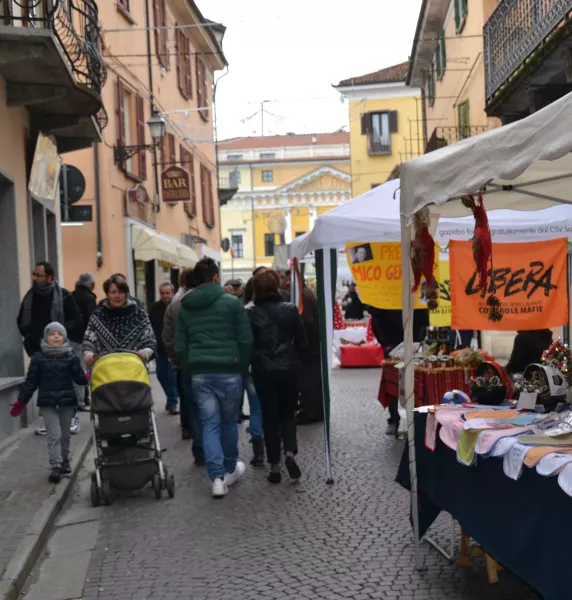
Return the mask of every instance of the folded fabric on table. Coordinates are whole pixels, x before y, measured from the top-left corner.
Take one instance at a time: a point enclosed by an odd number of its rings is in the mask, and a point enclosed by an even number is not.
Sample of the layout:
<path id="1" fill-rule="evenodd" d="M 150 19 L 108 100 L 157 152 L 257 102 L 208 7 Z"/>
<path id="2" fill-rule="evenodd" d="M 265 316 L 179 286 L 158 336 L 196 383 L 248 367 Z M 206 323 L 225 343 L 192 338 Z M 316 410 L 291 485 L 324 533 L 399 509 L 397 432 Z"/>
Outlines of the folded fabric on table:
<path id="1" fill-rule="evenodd" d="M 558 483 L 561 488 L 567 495 L 572 496 L 572 464 L 567 464 L 564 468 L 560 473 L 558 477 Z"/>
<path id="2" fill-rule="evenodd" d="M 489 454 L 483 454 L 484 458 L 491 457 L 504 457 L 517 442 L 518 441 L 516 437 L 503 437 L 492 447 Z"/>
<path id="3" fill-rule="evenodd" d="M 533 446 L 530 450 L 526 455 L 524 463 L 527 467 L 531 468 L 537 465 L 543 457 L 556 452 L 562 452 L 562 449 L 556 447 L 550 446 Z"/>
<path id="4" fill-rule="evenodd" d="M 543 436 L 539 435 L 525 435 L 519 436 L 519 443 L 531 446 L 551 446 L 555 447 L 568 446 L 572 445 L 572 432 L 571 434 L 567 434 L 556 437 Z"/>
<path id="5" fill-rule="evenodd" d="M 536 467 L 536 470 L 539 475 L 549 477 L 558 474 L 568 463 L 572 462 L 572 448 L 571 450 L 555 452 L 547 455 L 541 459 Z"/>
<path id="6" fill-rule="evenodd" d="M 518 442 L 513 445 L 509 452 L 504 456 L 503 463 L 503 469 L 506 476 L 516 481 L 521 475 L 525 457 L 527 453 L 531 450 L 532 446 L 528 446 Z"/>
<path id="7" fill-rule="evenodd" d="M 505 429 L 496 429 L 483 431 L 481 435 L 478 438 L 475 448 L 475 452 L 480 455 L 486 455 L 490 453 L 499 440 L 506 437 L 514 437 L 531 431 L 529 427 L 519 427 L 509 426 Z"/>
<path id="8" fill-rule="evenodd" d="M 462 430 L 457 447 L 457 461 L 466 466 L 470 466 L 473 464 L 475 455 L 475 446 L 479 435 L 484 431 L 476 430 Z"/>

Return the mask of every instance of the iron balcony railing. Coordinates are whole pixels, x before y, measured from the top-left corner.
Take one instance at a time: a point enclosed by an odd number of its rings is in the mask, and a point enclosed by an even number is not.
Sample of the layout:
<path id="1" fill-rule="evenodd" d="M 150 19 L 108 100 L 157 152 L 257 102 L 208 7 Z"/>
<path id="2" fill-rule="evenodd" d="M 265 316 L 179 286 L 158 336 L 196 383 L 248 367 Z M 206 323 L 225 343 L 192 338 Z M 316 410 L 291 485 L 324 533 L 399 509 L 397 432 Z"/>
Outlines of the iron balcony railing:
<path id="1" fill-rule="evenodd" d="M 485 24 L 483 32 L 484 38 L 485 78 L 486 98 L 488 103 L 499 89 L 536 49 L 568 16 L 572 9 L 572 0 L 502 0 Z"/>
<path id="2" fill-rule="evenodd" d="M 100 95 L 107 76 L 106 66 L 102 58 L 102 43 L 99 26 L 98 8 L 95 0 L 0 0 L 0 25 L 8 26 L 51 29 L 78 84 L 84 85 Z M 103 111 L 98 117 L 102 126 L 101 119 L 106 117 Z"/>
<path id="3" fill-rule="evenodd" d="M 225 173 L 219 173 L 218 178 L 218 189 L 238 189 L 240 181 L 238 169 L 233 170 L 233 171 Z"/>
<path id="4" fill-rule="evenodd" d="M 370 155 L 390 155 L 392 152 L 390 139 L 386 141 L 382 140 L 375 140 L 370 137 L 368 141 L 368 151 Z"/>
<path id="5" fill-rule="evenodd" d="M 488 126 L 452 126 L 450 127 L 436 127 L 433 132 L 426 146 L 425 153 L 427 153 L 455 143 L 464 139 L 481 133 L 487 130 Z"/>

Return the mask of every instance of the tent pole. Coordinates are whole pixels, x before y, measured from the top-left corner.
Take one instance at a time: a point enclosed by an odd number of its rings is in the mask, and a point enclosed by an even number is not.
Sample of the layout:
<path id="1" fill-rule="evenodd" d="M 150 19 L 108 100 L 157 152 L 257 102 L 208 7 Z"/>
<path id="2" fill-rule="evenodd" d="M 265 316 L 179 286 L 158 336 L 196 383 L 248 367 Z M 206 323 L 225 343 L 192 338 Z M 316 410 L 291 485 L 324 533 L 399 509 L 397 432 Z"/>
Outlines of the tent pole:
<path id="1" fill-rule="evenodd" d="M 331 348 L 328 348 L 327 337 L 326 298 L 326 290 L 325 281 L 326 277 L 325 268 L 325 258 L 323 249 L 317 249 L 315 253 L 316 259 L 316 273 L 318 297 L 318 313 L 320 344 L 320 359 L 322 382 L 322 394 L 324 413 L 324 431 L 325 453 L 326 484 L 330 485 L 334 483 L 332 472 L 330 449 L 330 428 L 329 424 L 330 414 L 330 394 L 329 379 L 328 352 L 331 352 Z"/>
<path id="2" fill-rule="evenodd" d="M 401 213 L 401 244 L 402 266 L 402 281 L 404 340 L 404 393 L 406 405 L 408 425 L 408 435 L 407 440 L 409 455 L 409 464 L 411 488 L 411 513 L 413 525 L 415 557 L 415 566 L 418 571 L 423 569 L 420 550 L 420 536 L 418 502 L 418 485 L 416 465 L 415 440 L 414 411 L 415 406 L 414 389 L 413 340 L 413 307 L 411 290 L 410 249 L 412 227 L 407 222 L 407 217 Z"/>

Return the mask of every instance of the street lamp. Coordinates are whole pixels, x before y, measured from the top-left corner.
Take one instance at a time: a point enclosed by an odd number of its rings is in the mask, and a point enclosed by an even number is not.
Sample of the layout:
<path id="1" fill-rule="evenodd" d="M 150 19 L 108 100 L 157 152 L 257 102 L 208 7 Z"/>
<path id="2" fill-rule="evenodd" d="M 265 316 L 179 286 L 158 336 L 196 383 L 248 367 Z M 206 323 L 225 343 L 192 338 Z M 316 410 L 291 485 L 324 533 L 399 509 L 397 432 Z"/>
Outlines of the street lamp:
<path id="1" fill-rule="evenodd" d="M 114 146 L 114 160 L 116 164 L 121 164 L 134 155 L 142 150 L 151 150 L 160 146 L 161 143 L 166 131 L 166 127 L 165 120 L 162 115 L 155 111 L 154 110 L 147 124 L 149 128 L 152 140 L 152 144 L 146 145 L 142 145 Z"/>

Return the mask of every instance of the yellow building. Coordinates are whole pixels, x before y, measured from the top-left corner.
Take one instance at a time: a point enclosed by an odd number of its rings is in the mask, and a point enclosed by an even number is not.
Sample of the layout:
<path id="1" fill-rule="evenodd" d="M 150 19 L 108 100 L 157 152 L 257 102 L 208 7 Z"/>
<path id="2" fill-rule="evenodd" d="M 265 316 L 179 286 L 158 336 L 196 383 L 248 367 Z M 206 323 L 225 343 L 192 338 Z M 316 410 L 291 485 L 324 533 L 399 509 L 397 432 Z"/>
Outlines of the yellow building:
<path id="1" fill-rule="evenodd" d="M 483 26 L 497 4 L 497 0 L 476 0 L 470 3 L 466 0 L 428 0 L 422 5 L 411 55 L 411 64 L 407 80 L 409 85 L 423 88 L 424 137 L 427 141 L 425 151 L 433 150 L 500 125 L 499 119 L 488 117 L 485 111 L 485 63 L 483 43 Z"/>
<path id="2" fill-rule="evenodd" d="M 372 73 L 343 80 L 335 87 L 349 103 L 352 192 L 353 198 L 397 175 L 400 163 L 423 153 L 421 98 L 420 89 L 405 86 L 409 63 L 405 62 Z"/>
<path id="3" fill-rule="evenodd" d="M 351 198 L 350 154 L 349 135 L 346 131 L 326 134 L 302 135 L 293 134 L 278 136 L 237 138 L 218 142 L 219 180 L 232 182 L 239 190 L 230 201 L 221 208 L 222 237 L 230 240 L 232 251 L 224 254 L 222 261 L 225 277 L 248 279 L 256 265 L 272 266 L 279 263 L 284 254 L 277 247 L 285 248 L 294 238 L 311 230 L 317 216 Z"/>

